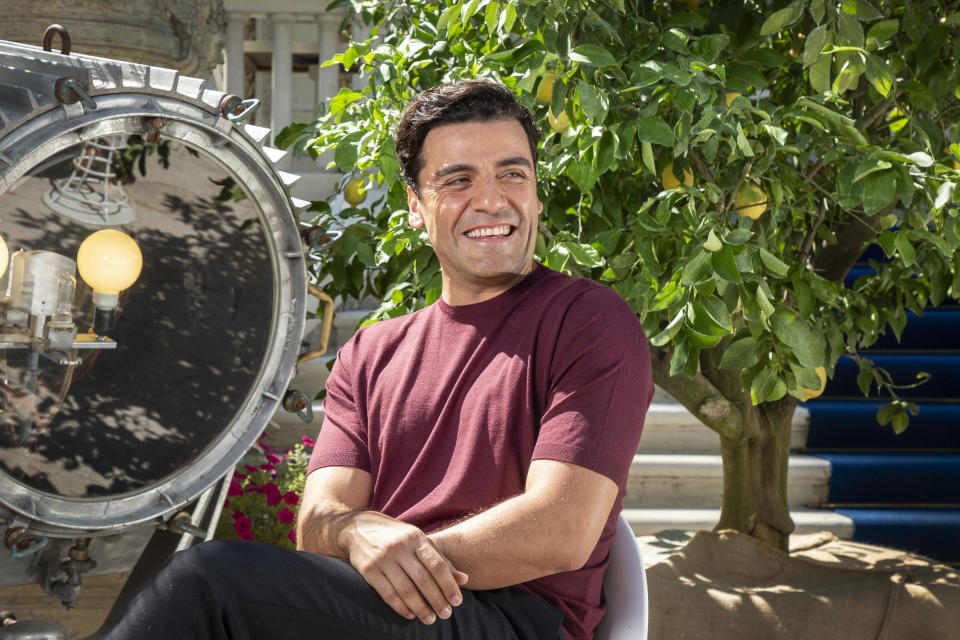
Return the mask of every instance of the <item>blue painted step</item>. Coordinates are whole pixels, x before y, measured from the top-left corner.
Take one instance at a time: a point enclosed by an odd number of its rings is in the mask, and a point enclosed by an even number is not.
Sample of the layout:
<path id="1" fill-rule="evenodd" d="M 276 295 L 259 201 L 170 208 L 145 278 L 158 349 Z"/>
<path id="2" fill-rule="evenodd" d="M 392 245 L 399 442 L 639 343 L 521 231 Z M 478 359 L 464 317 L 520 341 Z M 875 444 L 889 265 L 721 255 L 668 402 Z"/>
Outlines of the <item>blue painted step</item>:
<path id="1" fill-rule="evenodd" d="M 808 449 L 815 450 L 872 449 L 919 449 L 960 450 L 960 403 L 918 403 L 919 414 L 911 417 L 909 427 L 898 436 L 890 426 L 880 426 L 876 421 L 876 412 L 887 402 L 877 401 L 826 401 L 819 400 L 805 403 L 810 415 L 810 424 L 807 442 Z"/>
<path id="2" fill-rule="evenodd" d="M 854 539 L 863 542 L 917 552 L 943 562 L 960 563 L 960 545 L 956 544 L 960 537 L 960 509 L 889 509 L 867 508 L 841 508 L 836 511 L 850 518 L 854 523 Z"/>
<path id="3" fill-rule="evenodd" d="M 830 461 L 831 467 L 829 502 L 836 504 L 951 504 L 960 506 L 960 454 L 858 453 L 823 453 L 815 455 Z"/>
<path id="4" fill-rule="evenodd" d="M 897 390 L 898 396 L 908 399 L 947 399 L 960 397 L 960 354 L 886 355 L 869 355 L 877 366 L 886 369 L 891 375 L 895 384 L 911 384 L 916 382 L 916 372 L 925 371 L 933 376 L 930 380 L 916 388 Z M 828 381 L 822 397 L 826 399 L 840 397 L 854 399 L 863 399 L 864 397 L 857 384 L 856 378 L 859 369 L 852 358 L 845 356 L 838 362 L 833 380 Z"/>
<path id="5" fill-rule="evenodd" d="M 890 330 L 878 339 L 876 343 L 870 347 L 869 351 L 909 350 L 954 351 L 960 351 L 960 310 L 930 310 L 919 316 L 911 312 L 907 312 L 907 324 L 903 331 L 899 342 Z"/>

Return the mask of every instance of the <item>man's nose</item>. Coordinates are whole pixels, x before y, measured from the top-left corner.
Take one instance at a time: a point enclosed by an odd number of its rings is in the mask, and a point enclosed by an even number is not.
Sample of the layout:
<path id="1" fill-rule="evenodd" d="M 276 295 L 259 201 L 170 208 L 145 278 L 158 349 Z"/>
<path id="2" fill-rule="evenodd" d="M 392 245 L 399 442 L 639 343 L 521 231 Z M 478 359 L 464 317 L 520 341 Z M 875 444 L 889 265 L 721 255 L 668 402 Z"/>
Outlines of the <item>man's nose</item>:
<path id="1" fill-rule="evenodd" d="M 473 199 L 475 208 L 480 211 L 492 214 L 502 209 L 506 201 L 502 188 L 495 176 L 487 176 L 478 179 L 475 187 L 475 191 Z"/>

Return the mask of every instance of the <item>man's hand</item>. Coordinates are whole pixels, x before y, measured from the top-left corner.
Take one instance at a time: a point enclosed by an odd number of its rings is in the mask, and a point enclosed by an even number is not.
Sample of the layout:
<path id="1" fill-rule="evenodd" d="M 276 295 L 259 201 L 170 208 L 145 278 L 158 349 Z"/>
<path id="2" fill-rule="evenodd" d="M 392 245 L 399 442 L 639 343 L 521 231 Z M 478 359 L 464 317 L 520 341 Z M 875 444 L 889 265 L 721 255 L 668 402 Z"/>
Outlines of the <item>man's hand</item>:
<path id="1" fill-rule="evenodd" d="M 455 569 L 420 529 L 377 512 L 368 511 L 372 486 L 370 473 L 349 467 L 325 467 L 308 475 L 298 516 L 297 531 L 298 549 L 348 560 L 362 576 L 397 613 L 409 619 L 419 618 L 424 624 L 432 624 L 438 617 L 447 618 L 462 601 L 460 586 L 466 583 L 467 575 Z"/>
<path id="2" fill-rule="evenodd" d="M 365 511 L 354 514 L 349 525 L 343 528 L 338 537 L 338 543 L 345 552 L 349 561 L 363 577 L 396 612 L 409 619 L 419 618 L 424 624 L 431 624 L 439 617 L 444 620 L 452 614 L 452 608 L 463 602 L 460 588 L 468 579 L 467 575 L 457 570 L 435 547 L 424 532 L 416 527 L 393 519 L 378 512 Z"/>

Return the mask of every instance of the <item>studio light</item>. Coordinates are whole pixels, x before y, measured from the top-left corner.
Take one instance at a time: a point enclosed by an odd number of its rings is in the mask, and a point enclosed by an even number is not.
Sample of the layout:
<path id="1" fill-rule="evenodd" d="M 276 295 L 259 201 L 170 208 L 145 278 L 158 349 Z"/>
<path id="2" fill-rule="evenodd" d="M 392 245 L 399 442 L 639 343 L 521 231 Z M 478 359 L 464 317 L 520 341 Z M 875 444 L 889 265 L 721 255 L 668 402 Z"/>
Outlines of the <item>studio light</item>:
<path id="1" fill-rule="evenodd" d="M 142 266 L 142 254 L 135 240 L 125 233 L 114 229 L 103 229 L 88 236 L 79 247 L 77 258 L 77 266 L 80 276 L 93 290 L 93 301 L 95 308 L 94 332 L 101 336 L 109 331 L 112 314 L 119 301 L 119 293 L 133 284 L 139 276 Z"/>

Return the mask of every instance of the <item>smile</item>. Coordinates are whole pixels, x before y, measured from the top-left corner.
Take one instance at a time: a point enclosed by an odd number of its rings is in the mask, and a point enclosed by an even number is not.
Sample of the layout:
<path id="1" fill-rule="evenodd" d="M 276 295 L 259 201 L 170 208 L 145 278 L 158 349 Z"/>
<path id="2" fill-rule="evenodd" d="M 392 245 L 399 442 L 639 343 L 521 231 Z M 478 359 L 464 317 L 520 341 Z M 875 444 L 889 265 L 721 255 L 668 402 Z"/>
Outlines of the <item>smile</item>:
<path id="1" fill-rule="evenodd" d="M 498 237 L 509 236 L 512 232 L 513 228 L 509 225 L 499 225 L 501 226 L 479 228 L 471 230 L 464 234 L 469 238 Z"/>

